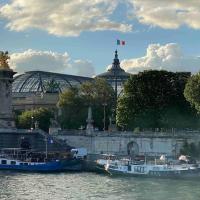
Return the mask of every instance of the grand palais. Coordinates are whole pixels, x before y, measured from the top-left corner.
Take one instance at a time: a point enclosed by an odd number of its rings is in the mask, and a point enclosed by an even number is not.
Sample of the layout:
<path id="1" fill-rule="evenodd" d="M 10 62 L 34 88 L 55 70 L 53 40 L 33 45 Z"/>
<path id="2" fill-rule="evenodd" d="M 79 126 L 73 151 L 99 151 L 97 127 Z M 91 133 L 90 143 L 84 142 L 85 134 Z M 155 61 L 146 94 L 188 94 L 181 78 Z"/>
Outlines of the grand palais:
<path id="1" fill-rule="evenodd" d="M 13 110 L 23 110 L 32 109 L 40 107 L 44 107 L 53 108 L 55 107 L 58 101 L 59 97 L 59 93 L 64 91 L 71 87 L 79 87 L 83 82 L 87 81 L 91 81 L 94 79 L 92 78 L 72 75 L 62 74 L 43 71 L 28 71 L 23 74 L 17 75 L 14 79 L 14 81 L 12 86 Z M 123 83 L 129 78 L 130 74 L 124 71 L 120 66 L 120 64 L 117 51 L 115 51 L 115 54 L 111 68 L 107 72 L 97 75 L 96 77 L 104 78 L 111 84 L 117 96 L 121 93 L 123 87 Z"/>

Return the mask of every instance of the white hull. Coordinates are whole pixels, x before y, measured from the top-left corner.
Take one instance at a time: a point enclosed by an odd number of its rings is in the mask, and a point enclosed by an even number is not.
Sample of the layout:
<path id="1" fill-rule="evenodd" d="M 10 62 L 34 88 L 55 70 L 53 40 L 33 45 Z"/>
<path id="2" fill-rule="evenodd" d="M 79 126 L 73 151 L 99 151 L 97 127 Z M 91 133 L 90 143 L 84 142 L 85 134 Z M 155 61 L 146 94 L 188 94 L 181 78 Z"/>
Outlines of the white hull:
<path id="1" fill-rule="evenodd" d="M 111 175 L 114 174 L 128 175 L 146 177 L 200 177 L 200 169 L 195 166 L 191 165 L 162 165 L 144 164 L 140 165 L 128 164 L 124 164 L 119 162 L 117 164 L 111 165 L 108 164 L 105 166 L 105 170 L 109 172 Z"/>

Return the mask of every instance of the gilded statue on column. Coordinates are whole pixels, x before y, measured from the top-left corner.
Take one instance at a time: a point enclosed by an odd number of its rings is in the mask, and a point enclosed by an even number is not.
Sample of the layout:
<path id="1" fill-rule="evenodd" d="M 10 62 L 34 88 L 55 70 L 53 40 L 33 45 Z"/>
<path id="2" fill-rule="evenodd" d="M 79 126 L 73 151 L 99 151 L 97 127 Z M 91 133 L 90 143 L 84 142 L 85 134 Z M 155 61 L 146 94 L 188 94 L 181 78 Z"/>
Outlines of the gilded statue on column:
<path id="1" fill-rule="evenodd" d="M 10 58 L 8 54 L 8 51 L 5 52 L 1 51 L 0 52 L 0 69 L 10 69 L 9 66 L 8 61 Z"/>

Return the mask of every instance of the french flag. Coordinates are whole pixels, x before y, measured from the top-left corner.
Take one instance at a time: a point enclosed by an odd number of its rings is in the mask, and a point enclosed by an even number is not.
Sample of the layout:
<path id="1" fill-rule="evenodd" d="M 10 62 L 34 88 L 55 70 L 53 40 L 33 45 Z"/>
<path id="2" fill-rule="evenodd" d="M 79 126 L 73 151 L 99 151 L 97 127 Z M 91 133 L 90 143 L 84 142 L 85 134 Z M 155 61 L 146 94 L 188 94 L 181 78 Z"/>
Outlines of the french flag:
<path id="1" fill-rule="evenodd" d="M 125 41 L 123 40 L 121 40 L 117 39 L 117 45 L 125 45 Z"/>

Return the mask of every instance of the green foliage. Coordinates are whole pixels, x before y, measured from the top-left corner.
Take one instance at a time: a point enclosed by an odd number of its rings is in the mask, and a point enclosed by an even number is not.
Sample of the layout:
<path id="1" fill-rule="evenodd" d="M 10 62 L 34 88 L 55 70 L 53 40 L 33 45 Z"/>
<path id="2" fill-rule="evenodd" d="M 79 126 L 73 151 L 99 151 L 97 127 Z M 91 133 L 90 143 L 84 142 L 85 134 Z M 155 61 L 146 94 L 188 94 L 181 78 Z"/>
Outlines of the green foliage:
<path id="1" fill-rule="evenodd" d="M 104 112 L 103 110 L 105 105 L 106 119 L 106 126 L 108 126 L 108 118 L 111 114 L 111 112 L 114 100 L 114 91 L 112 87 L 107 83 L 105 79 L 99 78 L 95 78 L 94 82 L 87 82 L 83 84 L 82 85 L 80 90 L 82 96 L 88 103 L 88 105 L 92 105 L 93 111 L 94 125 L 100 129 L 102 130 L 103 128 L 103 124 Z M 90 89 L 87 90 L 88 91 L 90 92 L 86 92 L 86 86 Z"/>
<path id="2" fill-rule="evenodd" d="M 195 107 L 198 112 L 200 112 L 200 73 L 199 73 L 197 74 L 196 74 L 190 77 L 187 83 L 184 91 L 184 95 L 187 101 L 189 101 L 191 105 Z"/>
<path id="3" fill-rule="evenodd" d="M 100 105 L 104 103 L 112 105 L 114 97 L 114 92 L 113 88 L 109 85 L 105 79 L 99 78 L 95 78 L 93 82 L 86 82 L 82 84 L 80 90 L 81 96 L 85 98 L 86 102 L 88 102 L 88 105 L 93 104 L 91 105 L 97 104 L 95 105 Z"/>
<path id="4" fill-rule="evenodd" d="M 77 88 L 71 88 L 66 91 L 60 94 L 58 105 L 62 110 L 62 115 L 59 120 L 60 120 L 61 126 L 66 129 L 75 129 L 79 128 L 83 125 L 85 125 L 85 122 L 87 114 L 87 109 L 85 103 L 85 99 L 80 96 Z"/>
<path id="5" fill-rule="evenodd" d="M 180 153 L 184 155 L 188 155 L 194 157 L 200 157 L 200 143 L 197 144 L 199 145 L 195 145 L 195 143 L 193 143 L 193 142 L 189 144 L 187 141 L 185 141 L 180 151 Z"/>
<path id="6" fill-rule="evenodd" d="M 145 71 L 136 75 L 131 76 L 131 78 L 125 83 L 124 90 L 124 94 L 118 99 L 117 112 L 117 122 L 119 126 L 124 127 L 132 130 L 136 127 L 147 128 L 176 128 L 191 127 L 196 126 L 197 120 L 196 113 L 191 108 L 189 104 L 185 99 L 183 93 L 186 82 L 188 78 L 189 74 L 185 73 L 177 73 L 162 71 L 150 70 L 152 71 Z"/>
<path id="7" fill-rule="evenodd" d="M 92 106 L 92 112 L 94 121 L 94 125 L 100 129 L 104 128 L 103 127 L 103 120 L 104 114 L 103 109 L 103 105 L 105 105 L 106 111 L 106 115 L 107 125 L 108 123 L 108 116 L 110 115 L 113 102 L 114 92 L 112 88 L 104 79 L 97 78 L 92 82 L 87 82 L 83 83 L 79 89 L 75 88 L 72 88 L 66 91 L 60 95 L 60 97 L 58 105 L 62 110 L 61 123 L 63 128 L 74 129 L 80 128 L 80 126 L 86 126 L 86 122 L 87 116 L 88 106 Z"/>
<path id="8" fill-rule="evenodd" d="M 23 128 L 30 129 L 33 125 L 33 123 L 37 121 L 39 124 L 39 128 L 40 128 L 45 131 L 48 131 L 50 124 L 50 118 L 53 118 L 53 112 L 48 109 L 44 108 L 40 108 L 38 109 L 37 109 L 29 111 L 25 111 L 21 113 L 18 117 L 18 122 L 17 124 L 18 128 Z"/>
<path id="9" fill-rule="evenodd" d="M 90 105 L 94 104 L 95 95 L 95 91 L 94 82 L 90 82 L 88 81 L 84 83 L 81 86 L 80 91 L 80 95 L 85 99 L 85 103 L 88 105 Z"/>
<path id="10" fill-rule="evenodd" d="M 95 78 L 94 85 L 94 98 L 96 103 L 100 105 L 104 103 L 105 103 L 110 106 L 113 104 L 114 96 L 114 91 L 112 87 L 107 83 L 105 79 L 97 78 Z"/>
<path id="11" fill-rule="evenodd" d="M 19 127 L 19 117 L 22 113 L 22 111 L 16 110 L 14 110 L 14 119 L 16 127 Z"/>

